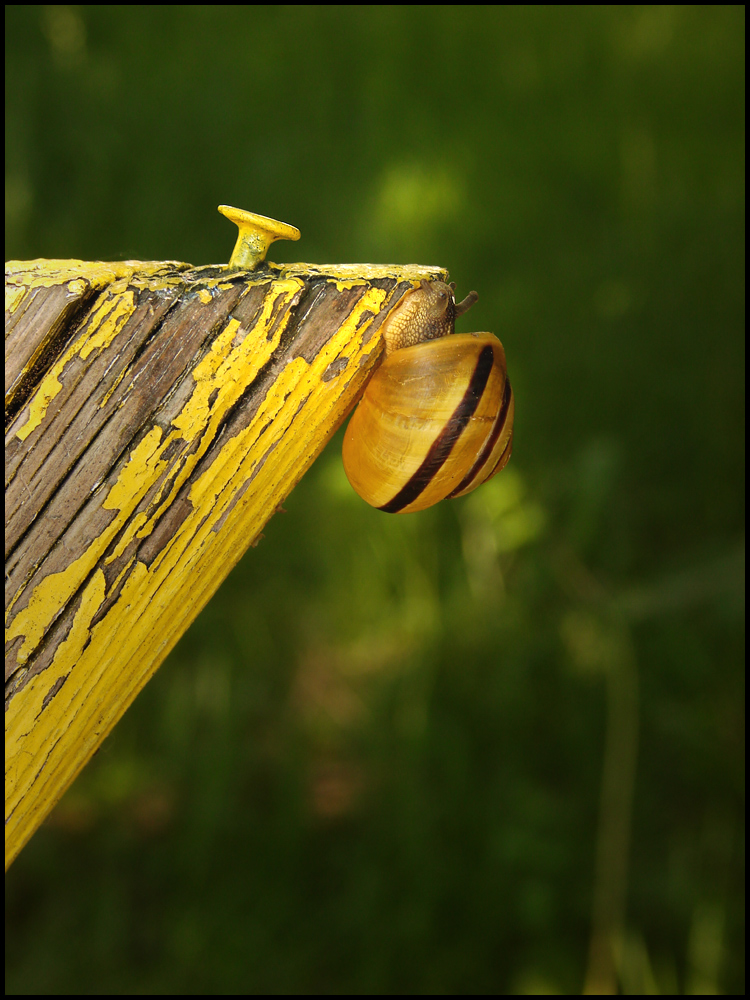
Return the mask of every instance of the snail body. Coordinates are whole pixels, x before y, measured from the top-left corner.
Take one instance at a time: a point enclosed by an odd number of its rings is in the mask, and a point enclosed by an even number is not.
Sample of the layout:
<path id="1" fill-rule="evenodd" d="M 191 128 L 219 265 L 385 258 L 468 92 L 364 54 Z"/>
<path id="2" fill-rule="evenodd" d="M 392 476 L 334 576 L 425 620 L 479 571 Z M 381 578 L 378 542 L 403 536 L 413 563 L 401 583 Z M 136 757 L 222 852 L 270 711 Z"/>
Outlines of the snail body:
<path id="1" fill-rule="evenodd" d="M 455 316 L 466 310 L 476 298 L 476 292 L 456 306 L 451 287 L 441 282 L 424 282 L 406 295 L 387 320 L 383 332 L 387 356 L 371 378 L 346 430 L 343 448 L 344 469 L 353 488 L 369 504 L 387 512 L 407 513 L 424 509 L 446 498 L 467 494 L 504 467 L 511 455 L 514 405 L 502 343 L 491 333 L 454 334 Z"/>

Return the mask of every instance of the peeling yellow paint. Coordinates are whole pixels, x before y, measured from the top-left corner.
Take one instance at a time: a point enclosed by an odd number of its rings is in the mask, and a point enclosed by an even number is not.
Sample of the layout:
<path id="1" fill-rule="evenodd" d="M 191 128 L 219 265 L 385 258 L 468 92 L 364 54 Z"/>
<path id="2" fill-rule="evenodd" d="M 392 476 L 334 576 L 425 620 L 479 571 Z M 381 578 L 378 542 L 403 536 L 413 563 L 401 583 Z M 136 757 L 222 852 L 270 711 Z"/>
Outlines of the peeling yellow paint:
<path id="1" fill-rule="evenodd" d="M 6 712 L 6 779 L 13 779 L 9 789 L 6 780 L 6 823 L 11 819 L 21 799 L 18 793 L 27 785 L 24 779 L 36 778 L 40 755 L 44 759 L 48 747 L 56 744 L 81 713 L 72 714 L 71 709 L 80 696 L 80 681 L 69 676 L 76 667 L 91 636 L 90 625 L 105 596 L 105 575 L 98 569 L 84 591 L 81 602 L 68 635 L 58 648 L 52 663 L 45 671 L 32 678 L 23 690 L 23 698 L 12 698 Z M 55 766 L 48 763 L 41 775 L 42 788 L 54 776 Z M 34 810 L 24 818 L 27 824 L 35 819 L 35 813 L 45 806 L 42 794 Z M 57 693 L 44 704 L 45 700 L 62 678 L 67 680 Z M 33 719 L 36 724 L 29 729 L 29 722 Z"/>
<path id="2" fill-rule="evenodd" d="M 33 430 L 40 426 L 50 403 L 62 389 L 59 379 L 63 367 L 59 361 L 45 378 L 33 397 L 29 405 L 29 414 L 26 423 L 16 430 L 16 437 L 22 441 L 26 439 Z"/>
<path id="3" fill-rule="evenodd" d="M 165 467 L 165 463 L 159 460 L 159 446 L 162 436 L 162 429 L 155 425 L 141 440 L 131 453 L 127 462 L 120 472 L 116 481 L 111 488 L 102 504 L 105 510 L 131 511 L 135 505 L 136 498 L 140 498 L 153 483 Z"/>
<path id="4" fill-rule="evenodd" d="M 128 374 L 128 368 L 124 366 L 110 388 L 105 394 L 97 408 L 101 410 L 104 408 L 124 377 Z"/>
<path id="5" fill-rule="evenodd" d="M 190 269 L 190 264 L 173 261 L 156 261 L 89 262 L 72 259 L 42 259 L 26 261 L 7 261 L 5 265 L 6 284 L 18 283 L 29 289 L 41 287 L 54 287 L 72 281 L 83 281 L 96 290 L 107 286 L 119 279 L 129 279 L 135 275 L 142 276 L 152 276 L 169 269 Z"/>
<path id="6" fill-rule="evenodd" d="M 105 565 L 109 565 L 120 557 L 135 537 L 140 537 L 141 528 L 149 521 L 147 516 L 144 512 L 140 512 L 130 519 L 130 520 L 111 553 L 105 560 Z"/>
<path id="7" fill-rule="evenodd" d="M 196 386 L 180 412 L 171 420 L 175 431 L 168 434 L 161 447 L 162 452 L 177 437 L 189 443 L 200 440 L 199 448 L 191 450 L 186 460 L 176 459 L 183 466 L 177 475 L 164 477 L 170 486 L 169 495 L 163 499 L 161 489 L 156 495 L 152 505 L 153 513 L 148 523 L 138 528 L 138 537 L 146 537 L 213 441 L 217 427 L 273 353 L 289 321 L 289 314 L 279 323 L 272 339 L 268 340 L 268 332 L 273 324 L 279 300 L 283 298 L 290 302 L 301 286 L 301 281 L 296 279 L 276 283 L 273 293 L 267 296 L 261 311 L 254 324 L 252 338 L 245 338 L 237 345 L 233 344 L 241 323 L 232 317 L 215 340 L 211 350 L 194 369 L 193 376 Z"/>
<path id="8" fill-rule="evenodd" d="M 72 359 L 77 356 L 85 361 L 94 350 L 101 350 L 107 347 L 122 329 L 135 308 L 134 294 L 123 286 L 119 289 L 114 285 L 107 298 L 99 304 L 92 313 L 83 333 L 56 361 L 33 395 L 28 405 L 28 420 L 14 432 L 17 438 L 23 441 L 42 423 L 49 405 L 62 389 L 61 375 Z"/>
<path id="9" fill-rule="evenodd" d="M 24 641 L 17 655 L 17 663 L 25 663 L 31 653 L 39 643 L 49 626 L 78 588 L 81 582 L 96 562 L 89 549 L 83 555 L 73 562 L 63 572 L 48 575 L 35 588 L 26 607 L 17 613 L 6 633 L 6 642 L 10 644 L 17 636 L 24 636 Z"/>
<path id="10" fill-rule="evenodd" d="M 247 335 L 239 339 L 240 322 L 231 317 L 193 372 L 193 388 L 166 432 L 154 424 L 132 450 L 101 505 L 116 516 L 73 564 L 37 584 L 27 606 L 9 623 L 8 638 L 24 637 L 18 663 L 25 662 L 61 609 L 81 590 L 81 604 L 51 666 L 15 692 L 6 717 L 6 864 L 18 852 L 247 548 L 320 451 L 354 401 L 378 355 L 376 340 L 366 344 L 369 329 L 389 293 L 368 286 L 348 317 L 310 363 L 300 356 L 291 360 L 271 384 L 248 425 L 223 441 L 215 458 L 190 487 L 188 512 L 148 567 L 134 556 L 119 570 L 117 580 L 107 583 L 99 565 L 112 545 L 107 564 L 122 557 L 133 539 L 147 537 L 215 439 L 219 426 L 273 354 L 290 320 L 289 306 L 311 272 L 329 276 L 344 289 L 364 283 L 362 269 L 333 268 L 292 265 L 272 269 L 270 274 L 249 275 L 244 283 L 268 285 L 261 309 Z M 417 278 L 405 277 L 409 269 L 377 268 L 367 276 L 418 280 L 439 269 L 414 268 Z M 331 362 L 344 356 L 351 361 L 339 379 L 322 381 Z M 187 442 L 168 459 L 162 458 L 178 439 Z M 118 595 L 102 613 L 107 594 Z M 148 507 L 137 509 L 148 494 Z"/>
<path id="11" fill-rule="evenodd" d="M 6 284 L 5 289 L 5 312 L 12 315 L 16 310 L 27 293 L 27 288 L 22 285 L 17 286 Z"/>
<path id="12" fill-rule="evenodd" d="M 158 477 L 165 464 L 154 457 L 162 430 L 155 426 L 138 445 L 110 491 L 102 506 L 106 509 L 117 510 L 120 516 L 115 518 L 99 536 L 92 540 L 85 552 L 59 573 L 46 575 L 34 589 L 26 606 L 14 616 L 6 631 L 6 644 L 23 635 L 24 640 L 17 654 L 17 663 L 24 664 L 53 621 L 73 596 L 93 569 L 142 496 Z"/>
<path id="13" fill-rule="evenodd" d="M 314 265 L 299 263 L 279 265 L 270 264 L 270 267 L 278 269 L 280 275 L 285 276 L 299 272 L 307 275 L 316 274 L 343 281 L 351 281 L 357 284 L 378 279 L 389 278 L 401 281 L 438 280 L 445 280 L 447 273 L 444 268 L 418 265 L 337 264 L 318 264 Z"/>
<path id="14" fill-rule="evenodd" d="M 127 288 L 126 282 L 115 282 L 108 291 L 108 298 L 101 302 L 92 312 L 87 324 L 88 328 L 71 348 L 71 355 L 77 351 L 82 360 L 86 360 L 93 351 L 105 349 L 120 332 L 134 311 L 136 303 L 134 293 Z"/>
<path id="15" fill-rule="evenodd" d="M 281 323 L 273 341 L 269 342 L 265 335 L 273 316 L 277 296 L 268 296 L 255 329 L 256 337 L 244 339 L 235 351 L 239 357 L 234 366 L 242 372 L 226 370 L 233 340 L 240 325 L 238 320 L 230 319 L 206 356 L 195 369 L 196 388 L 173 423 L 179 436 L 191 443 L 200 433 L 204 444 L 190 455 L 180 474 L 174 478 L 170 492 L 172 498 L 210 445 L 214 433 L 205 434 L 207 422 L 217 425 L 273 351 L 286 323 Z M 47 575 L 35 589 L 26 607 L 14 617 L 6 633 L 7 643 L 22 635 L 24 641 L 17 654 L 17 663 L 24 663 L 52 622 L 73 595 L 123 524 L 122 516 L 115 519 L 99 537 L 93 540 L 86 552 L 60 573 Z M 136 446 L 102 504 L 103 508 L 128 516 L 141 498 L 168 467 L 160 456 L 175 435 L 171 434 L 162 442 L 162 430 L 156 425 Z M 109 562 L 120 554 L 134 538 L 148 536 L 166 503 L 149 518 L 142 512 L 128 524 Z M 298 278 L 279 283 L 278 295 L 291 298 L 302 286 Z M 209 411 L 208 398 L 218 387 L 220 394 Z M 253 350 L 259 338 L 264 351 Z"/>

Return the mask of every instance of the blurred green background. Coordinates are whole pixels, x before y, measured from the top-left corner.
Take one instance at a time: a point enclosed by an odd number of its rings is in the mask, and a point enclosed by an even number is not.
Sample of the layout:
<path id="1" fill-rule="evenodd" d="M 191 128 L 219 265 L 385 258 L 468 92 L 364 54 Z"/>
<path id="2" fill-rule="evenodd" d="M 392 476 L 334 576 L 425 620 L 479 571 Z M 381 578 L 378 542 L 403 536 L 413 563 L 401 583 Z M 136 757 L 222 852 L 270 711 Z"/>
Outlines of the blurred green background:
<path id="1" fill-rule="evenodd" d="M 517 401 L 514 455 L 508 470 L 474 494 L 416 515 L 386 516 L 358 500 L 343 477 L 338 435 L 191 629 L 9 872 L 6 890 L 6 992 L 13 994 L 506 994 L 580 993 L 587 986 L 633 993 L 744 993 L 744 6 L 12 6 L 6 7 L 6 258 L 228 260 L 235 234 L 215 208 L 225 202 L 298 225 L 303 241 L 273 246 L 274 261 L 423 263 L 447 266 L 461 296 L 475 287 L 481 298 L 458 328 L 494 330 L 504 342 Z M 596 958 L 601 935 L 616 940 L 614 967 Z"/>

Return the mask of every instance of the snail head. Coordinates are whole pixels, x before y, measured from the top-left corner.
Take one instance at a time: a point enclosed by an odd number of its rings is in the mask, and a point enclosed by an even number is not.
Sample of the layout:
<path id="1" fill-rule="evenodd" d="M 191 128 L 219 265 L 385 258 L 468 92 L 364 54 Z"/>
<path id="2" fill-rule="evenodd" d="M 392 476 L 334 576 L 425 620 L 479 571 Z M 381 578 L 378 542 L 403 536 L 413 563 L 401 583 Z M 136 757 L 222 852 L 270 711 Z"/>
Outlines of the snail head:
<path id="1" fill-rule="evenodd" d="M 383 333 L 386 345 L 386 353 L 390 354 L 395 350 L 428 340 L 436 339 L 453 333 L 456 316 L 466 311 L 479 296 L 473 291 L 460 303 L 456 305 L 454 295 L 454 285 L 439 281 L 422 281 L 403 297 L 386 321 Z"/>

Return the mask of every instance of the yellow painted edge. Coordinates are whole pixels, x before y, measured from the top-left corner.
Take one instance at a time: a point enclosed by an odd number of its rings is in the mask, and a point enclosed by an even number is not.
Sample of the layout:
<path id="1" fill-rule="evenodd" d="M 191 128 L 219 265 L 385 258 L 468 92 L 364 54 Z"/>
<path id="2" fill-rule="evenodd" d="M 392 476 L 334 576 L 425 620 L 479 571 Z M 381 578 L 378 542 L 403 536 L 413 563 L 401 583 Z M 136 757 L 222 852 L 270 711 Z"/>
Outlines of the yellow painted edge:
<path id="1" fill-rule="evenodd" d="M 52 287 L 77 279 L 83 279 L 95 290 L 101 289 L 119 279 L 129 279 L 136 275 L 155 275 L 166 269 L 189 269 L 190 265 L 175 261 L 143 261 L 95 262 L 72 259 L 47 259 L 42 258 L 28 261 L 7 261 L 5 265 L 5 274 L 6 284 L 22 285 L 27 288 Z"/>

